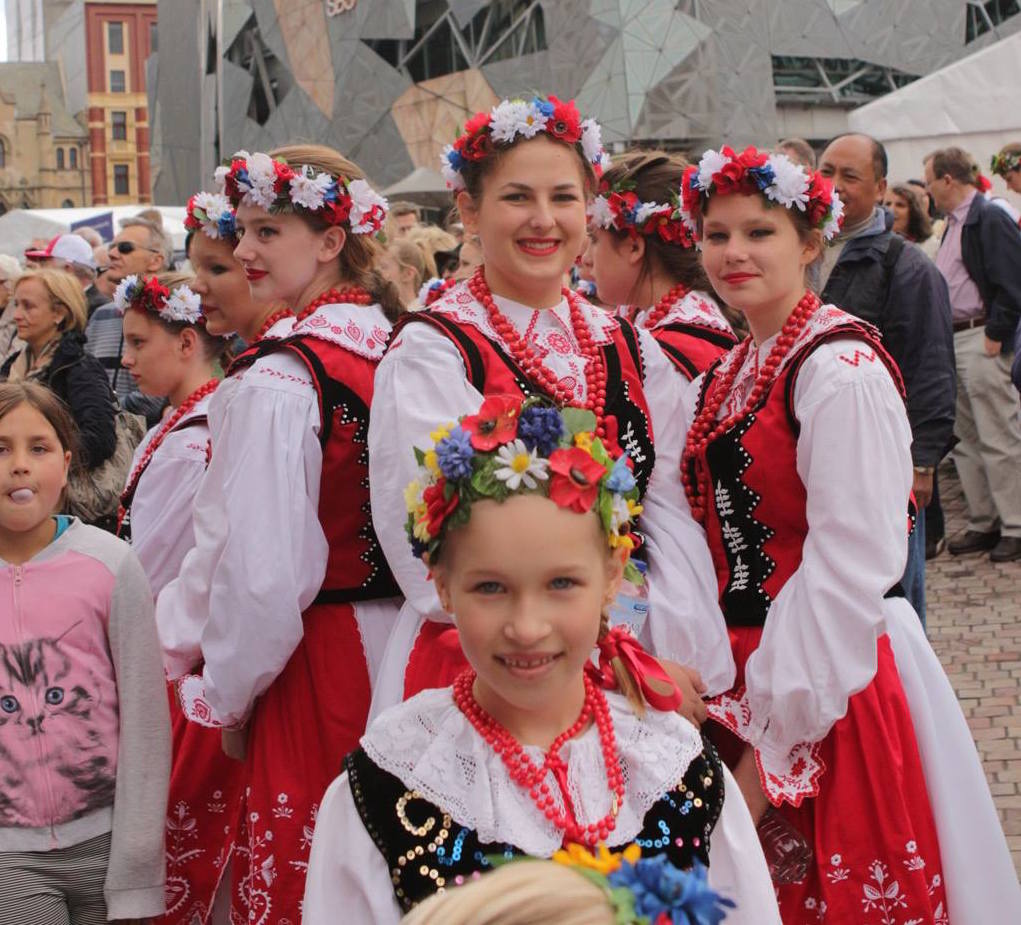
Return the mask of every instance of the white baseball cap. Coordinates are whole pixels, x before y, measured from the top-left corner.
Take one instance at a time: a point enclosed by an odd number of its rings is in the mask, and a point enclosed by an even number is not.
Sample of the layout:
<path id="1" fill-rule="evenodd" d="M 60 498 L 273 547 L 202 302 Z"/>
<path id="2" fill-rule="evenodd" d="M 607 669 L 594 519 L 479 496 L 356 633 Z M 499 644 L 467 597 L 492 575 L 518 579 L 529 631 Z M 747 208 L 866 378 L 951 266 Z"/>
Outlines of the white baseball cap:
<path id="1" fill-rule="evenodd" d="M 75 234 L 63 234 L 52 239 L 43 250 L 33 249 L 25 251 L 25 257 L 34 260 L 57 259 L 95 270 L 97 266 L 92 253 L 92 247 L 82 238 Z"/>

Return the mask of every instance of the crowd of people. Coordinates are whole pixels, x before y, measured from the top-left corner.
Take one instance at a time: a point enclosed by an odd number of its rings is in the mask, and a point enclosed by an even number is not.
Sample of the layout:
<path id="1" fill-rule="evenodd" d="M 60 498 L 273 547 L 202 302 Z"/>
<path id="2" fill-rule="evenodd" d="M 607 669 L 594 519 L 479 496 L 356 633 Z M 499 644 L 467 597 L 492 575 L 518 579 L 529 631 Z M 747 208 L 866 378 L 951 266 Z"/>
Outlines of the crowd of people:
<path id="1" fill-rule="evenodd" d="M 866 135 L 839 135 L 819 153 L 797 138 L 769 150 L 707 150 L 695 162 L 665 151 L 604 152 L 597 123 L 553 96 L 504 101 L 470 119 L 441 162 L 455 204 L 444 228 L 425 224 L 416 205 L 386 202 L 354 162 L 318 144 L 235 154 L 188 203 L 182 267 L 155 212 L 126 220 L 111 243 L 67 233 L 0 262 L 0 591 L 11 604 L 0 620 L 0 923 L 418 923 L 484 925 L 832 922 L 935 925 L 1021 920 L 1021 891 L 978 756 L 953 690 L 925 636 L 925 563 L 945 546 L 936 468 L 951 454 L 967 500 L 968 524 L 948 552 L 1021 561 L 1020 372 L 1021 228 L 964 150 L 944 147 L 918 165 L 925 180 L 889 184 L 884 146 Z M 1006 146 L 991 167 L 1021 193 L 1021 145 Z"/>

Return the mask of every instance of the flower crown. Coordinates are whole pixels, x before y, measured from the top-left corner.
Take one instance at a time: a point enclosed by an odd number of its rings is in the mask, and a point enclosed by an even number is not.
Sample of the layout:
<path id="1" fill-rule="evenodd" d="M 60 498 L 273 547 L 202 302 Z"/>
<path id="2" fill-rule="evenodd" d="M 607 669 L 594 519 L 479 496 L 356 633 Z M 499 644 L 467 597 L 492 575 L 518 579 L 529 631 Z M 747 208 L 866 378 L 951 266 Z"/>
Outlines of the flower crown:
<path id="1" fill-rule="evenodd" d="M 807 214 L 813 227 L 820 229 L 825 240 L 829 240 L 839 232 L 843 218 L 843 204 L 830 181 L 817 172 L 809 172 L 781 153 L 767 154 L 749 146 L 739 155 L 726 145 L 720 151 L 706 150 L 697 166 L 688 166 L 683 176 L 681 191 L 681 216 L 697 242 L 700 238 L 699 227 L 706 202 L 710 196 L 734 193 L 749 194 L 758 193 L 788 209 L 796 208 Z"/>
<path id="2" fill-rule="evenodd" d="M 683 218 L 681 200 L 678 193 L 671 194 L 671 203 L 642 202 L 634 191 L 634 182 L 626 180 L 611 186 L 601 181 L 599 194 L 589 203 L 588 216 L 591 224 L 599 228 L 627 232 L 630 237 L 658 235 L 664 242 L 690 248 L 695 246 L 694 238 Z"/>
<path id="3" fill-rule="evenodd" d="M 160 283 L 156 277 L 151 277 L 144 281 L 136 275 L 131 275 L 124 278 L 117 287 L 113 295 L 113 303 L 122 315 L 130 308 L 154 313 L 165 322 L 195 324 L 204 323 L 204 318 L 201 311 L 201 298 L 186 285 L 181 285 L 171 290 Z"/>
<path id="4" fill-rule="evenodd" d="M 603 890 L 614 915 L 615 925 L 718 925 L 726 918 L 727 910 L 736 907 L 732 900 L 723 898 L 709 886 L 706 867 L 696 859 L 691 871 L 684 871 L 674 866 L 664 854 L 642 859 L 640 845 L 632 844 L 619 853 L 611 852 L 602 844 L 595 853 L 574 843 L 554 853 L 552 861 L 571 868 Z M 527 863 L 529 859 L 519 859 L 509 863 Z"/>
<path id="5" fill-rule="evenodd" d="M 447 292 L 456 285 L 458 281 L 454 278 L 442 279 L 438 277 L 433 277 L 424 283 L 420 288 L 418 294 L 418 301 L 424 307 L 428 307 L 436 302 Z"/>
<path id="6" fill-rule="evenodd" d="M 230 202 L 224 195 L 219 193 L 200 192 L 195 194 L 188 200 L 184 225 L 188 231 L 201 231 L 210 238 L 231 240 L 236 239 L 236 227 L 235 214 Z"/>
<path id="7" fill-rule="evenodd" d="M 990 168 L 993 173 L 1005 177 L 1008 172 L 1021 168 L 1021 152 L 1003 152 L 992 156 Z"/>
<path id="8" fill-rule="evenodd" d="M 641 511 L 637 486 L 627 456 L 618 450 L 613 454 L 594 433 L 597 421 L 591 411 L 575 408 L 557 409 L 544 398 L 532 397 L 525 399 L 502 395 L 487 397 L 477 413 L 432 432 L 433 448 L 413 450 L 422 472 L 406 489 L 405 498 L 408 514 L 406 529 L 415 555 L 434 559 L 449 526 L 467 523 L 472 503 L 486 499 L 502 501 L 515 494 L 543 494 L 560 506 L 581 513 L 597 511 L 611 548 L 630 552 L 638 543 L 630 528 Z M 640 584 L 641 580 L 633 564 L 628 562 L 628 577 Z"/>
<path id="9" fill-rule="evenodd" d="M 600 174 L 608 160 L 602 145 L 600 125 L 591 118 L 583 120 L 573 100 L 564 102 L 551 94 L 548 98 L 537 96 L 528 101 L 521 99 L 502 100 L 488 112 L 479 112 L 465 123 L 463 134 L 452 144 L 445 147 L 441 157 L 441 170 L 448 187 L 456 192 L 465 188 L 462 171 L 466 163 L 480 161 L 491 155 L 498 146 L 510 146 L 518 137 L 529 139 L 542 132 L 568 145 L 580 144 L 584 156 Z"/>
<path id="10" fill-rule="evenodd" d="M 218 167 L 215 173 L 216 181 L 235 209 L 241 203 L 258 206 L 269 212 L 285 212 L 300 208 L 321 215 L 331 226 L 348 222 L 353 234 L 377 234 L 382 229 L 389 207 L 387 199 L 379 194 L 363 179 L 350 180 L 303 165 L 293 168 L 284 161 L 260 152 L 250 154 L 246 151 L 238 151 L 231 159 L 229 165 Z"/>

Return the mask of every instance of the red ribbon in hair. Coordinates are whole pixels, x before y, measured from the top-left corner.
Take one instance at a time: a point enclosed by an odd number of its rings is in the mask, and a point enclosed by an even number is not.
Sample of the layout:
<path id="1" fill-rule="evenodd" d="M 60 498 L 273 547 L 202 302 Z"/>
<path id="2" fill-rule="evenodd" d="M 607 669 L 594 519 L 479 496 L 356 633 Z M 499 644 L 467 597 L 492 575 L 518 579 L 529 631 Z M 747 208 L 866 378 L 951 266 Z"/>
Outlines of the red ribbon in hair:
<path id="1" fill-rule="evenodd" d="M 678 709 L 683 699 L 680 689 L 655 658 L 648 653 L 628 630 L 622 627 L 616 627 L 609 630 L 598 642 L 600 653 L 598 668 L 590 663 L 587 668 L 596 683 L 604 689 L 615 690 L 618 686 L 611 662 L 615 657 L 621 660 L 631 676 L 638 684 L 647 703 L 656 710 L 668 712 Z M 670 692 L 664 693 L 652 686 L 650 680 L 658 682 Z"/>

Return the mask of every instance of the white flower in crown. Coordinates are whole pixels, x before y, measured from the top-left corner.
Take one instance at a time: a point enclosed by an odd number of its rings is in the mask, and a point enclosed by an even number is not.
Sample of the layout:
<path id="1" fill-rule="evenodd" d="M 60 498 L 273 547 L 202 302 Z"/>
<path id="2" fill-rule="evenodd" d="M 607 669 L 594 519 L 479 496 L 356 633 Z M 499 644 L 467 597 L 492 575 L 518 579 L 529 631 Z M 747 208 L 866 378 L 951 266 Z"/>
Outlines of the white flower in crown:
<path id="1" fill-rule="evenodd" d="M 708 190 L 712 183 L 712 177 L 730 162 L 731 158 L 719 151 L 709 149 L 704 152 L 703 156 L 699 162 L 697 177 L 699 187 L 704 190 Z"/>
<path id="2" fill-rule="evenodd" d="M 523 483 L 526 488 L 533 489 L 537 487 L 539 481 L 547 481 L 549 459 L 537 457 L 537 449 L 529 450 L 521 439 L 515 439 L 497 449 L 497 457 L 502 466 L 494 470 L 494 477 L 505 483 L 510 491 L 517 491 Z"/>
<path id="3" fill-rule="evenodd" d="M 607 229 L 614 227 L 616 219 L 607 199 L 601 195 L 595 197 L 588 206 L 588 217 L 591 224 L 598 228 Z"/>
<path id="4" fill-rule="evenodd" d="M 491 134 L 494 141 L 509 143 L 519 134 L 525 138 L 532 138 L 546 127 L 547 118 L 533 103 L 520 100 L 502 101 L 492 109 Z"/>
<path id="5" fill-rule="evenodd" d="M 835 190 L 831 195 L 832 196 L 831 209 L 826 223 L 823 228 L 823 234 L 824 240 L 828 241 L 838 234 L 841 228 L 840 221 L 844 212 L 844 204 Z"/>
<path id="6" fill-rule="evenodd" d="M 804 212 L 809 199 L 810 180 L 806 171 L 783 154 L 774 154 L 769 156 L 767 164 L 773 171 L 774 181 L 765 191 L 767 197 L 789 209 L 794 206 Z"/>
<path id="7" fill-rule="evenodd" d="M 352 233 L 357 234 L 373 233 L 381 227 L 389 207 L 387 199 L 379 194 L 364 179 L 356 179 L 347 184 L 347 191 L 352 203 L 349 217 Z M 382 215 L 372 213 L 376 207 L 381 207 Z"/>
<path id="8" fill-rule="evenodd" d="M 159 310 L 159 316 L 165 320 L 195 324 L 202 318 L 201 308 L 201 298 L 186 285 L 181 285 L 172 291 L 166 302 L 165 306 Z"/>
<path id="9" fill-rule="evenodd" d="M 587 160 L 592 164 L 600 163 L 601 159 L 605 154 L 602 143 L 600 126 L 592 117 L 583 121 L 581 125 L 582 131 L 581 142 L 583 153 Z"/>
<path id="10" fill-rule="evenodd" d="M 628 504 L 628 500 L 625 495 L 613 492 L 612 497 L 610 515 L 610 528 L 612 532 L 620 534 L 622 529 L 627 527 L 633 519 L 633 515 L 631 509 Z"/>
<path id="11" fill-rule="evenodd" d="M 220 165 L 214 171 L 214 181 L 219 192 L 223 193 L 225 190 L 227 176 L 230 172 L 230 166 L 226 165 Z"/>
<path id="12" fill-rule="evenodd" d="M 635 224 L 638 226 L 642 225 L 656 214 L 666 209 L 672 213 L 673 208 L 656 202 L 640 203 L 635 213 Z"/>
<path id="13" fill-rule="evenodd" d="M 332 176 L 326 173 L 317 173 L 309 165 L 304 165 L 296 176 L 289 181 L 289 193 L 291 201 L 294 205 L 303 207 L 311 211 L 316 211 L 323 207 L 326 195 L 334 181 Z"/>
<path id="14" fill-rule="evenodd" d="M 465 188 L 465 184 L 460 172 L 454 169 L 449 160 L 450 153 L 455 151 L 453 145 L 447 144 L 443 150 L 441 160 L 441 174 L 450 190 L 457 192 Z"/>
<path id="15" fill-rule="evenodd" d="M 255 205 L 268 211 L 277 199 L 276 176 L 272 158 L 261 151 L 247 157 L 246 166 L 248 177 L 248 189 L 244 197 L 246 203 Z M 239 184 L 239 188 L 243 188 L 243 184 Z"/>
<path id="16" fill-rule="evenodd" d="M 137 292 L 140 285 L 140 281 L 138 275 L 129 275 L 122 280 L 115 289 L 113 296 L 113 301 L 116 308 L 123 314 L 131 304 L 132 299 Z"/>

